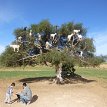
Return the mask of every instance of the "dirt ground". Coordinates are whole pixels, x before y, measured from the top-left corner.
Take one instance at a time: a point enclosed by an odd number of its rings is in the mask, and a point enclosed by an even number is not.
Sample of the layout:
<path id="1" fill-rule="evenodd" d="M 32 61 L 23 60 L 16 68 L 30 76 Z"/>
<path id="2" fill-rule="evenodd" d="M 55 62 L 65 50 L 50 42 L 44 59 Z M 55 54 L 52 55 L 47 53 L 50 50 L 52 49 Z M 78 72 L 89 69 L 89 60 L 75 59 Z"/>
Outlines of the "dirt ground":
<path id="1" fill-rule="evenodd" d="M 101 63 L 100 68 L 106 68 L 107 70 L 107 64 L 102 64 Z"/>
<path id="2" fill-rule="evenodd" d="M 11 82 L 15 82 L 16 84 L 15 88 L 14 89 L 14 93 L 19 92 L 22 90 L 22 82 L 24 82 L 24 80 L 16 80 L 12 79 L 10 80 L 0 80 L 0 107 L 21 107 L 25 106 L 34 107 L 107 107 L 107 85 L 103 84 L 102 85 L 103 81 L 101 80 L 95 80 L 85 83 L 82 82 L 78 83 L 69 84 L 63 85 L 58 85 L 52 82 L 53 81 L 45 80 L 38 81 L 34 79 L 30 80 L 29 78 L 27 82 L 31 89 L 33 93 L 33 97 L 30 105 L 25 105 L 16 101 L 11 104 L 4 104 L 5 92 L 9 84 L 10 86 Z M 14 100 L 16 99 L 16 95 L 14 94 L 12 98 L 12 100 Z"/>

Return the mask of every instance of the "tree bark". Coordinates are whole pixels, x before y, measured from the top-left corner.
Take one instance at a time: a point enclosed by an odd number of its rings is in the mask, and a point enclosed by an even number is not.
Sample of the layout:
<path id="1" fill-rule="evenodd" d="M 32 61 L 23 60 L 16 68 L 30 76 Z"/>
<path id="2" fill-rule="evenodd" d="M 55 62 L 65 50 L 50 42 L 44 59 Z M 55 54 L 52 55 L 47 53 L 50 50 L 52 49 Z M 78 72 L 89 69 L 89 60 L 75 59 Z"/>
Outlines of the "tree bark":
<path id="1" fill-rule="evenodd" d="M 62 64 L 59 64 L 55 66 L 56 72 L 56 83 L 59 84 L 63 82 L 62 73 Z"/>

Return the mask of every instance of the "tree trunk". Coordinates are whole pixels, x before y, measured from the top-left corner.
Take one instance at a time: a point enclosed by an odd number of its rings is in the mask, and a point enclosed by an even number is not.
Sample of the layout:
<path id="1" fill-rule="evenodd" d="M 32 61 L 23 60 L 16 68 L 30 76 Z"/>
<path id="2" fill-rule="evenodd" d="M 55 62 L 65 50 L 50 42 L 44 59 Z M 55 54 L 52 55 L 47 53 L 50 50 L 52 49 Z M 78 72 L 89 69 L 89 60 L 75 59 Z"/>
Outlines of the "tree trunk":
<path id="1" fill-rule="evenodd" d="M 62 64 L 59 64 L 55 66 L 56 72 L 56 83 L 58 84 L 63 83 L 63 79 L 61 73 L 62 75 Z"/>

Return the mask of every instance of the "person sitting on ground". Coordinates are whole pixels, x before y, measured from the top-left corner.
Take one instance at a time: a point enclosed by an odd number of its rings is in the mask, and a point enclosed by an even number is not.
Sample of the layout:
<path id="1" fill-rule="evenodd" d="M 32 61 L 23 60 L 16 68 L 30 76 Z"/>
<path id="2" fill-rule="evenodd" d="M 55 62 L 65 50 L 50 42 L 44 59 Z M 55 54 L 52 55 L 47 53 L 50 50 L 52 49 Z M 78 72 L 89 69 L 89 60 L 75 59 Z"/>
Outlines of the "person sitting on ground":
<path id="1" fill-rule="evenodd" d="M 22 102 L 26 104 L 30 103 L 32 98 L 32 92 L 30 88 L 28 87 L 26 83 L 23 83 L 23 91 L 19 94 L 17 94 L 17 96 L 20 100 Z"/>
<path id="2" fill-rule="evenodd" d="M 6 97 L 4 102 L 7 104 L 11 104 L 12 102 L 11 103 L 11 99 L 13 92 L 13 88 L 15 85 L 15 83 L 12 83 L 8 88 L 6 92 Z"/>

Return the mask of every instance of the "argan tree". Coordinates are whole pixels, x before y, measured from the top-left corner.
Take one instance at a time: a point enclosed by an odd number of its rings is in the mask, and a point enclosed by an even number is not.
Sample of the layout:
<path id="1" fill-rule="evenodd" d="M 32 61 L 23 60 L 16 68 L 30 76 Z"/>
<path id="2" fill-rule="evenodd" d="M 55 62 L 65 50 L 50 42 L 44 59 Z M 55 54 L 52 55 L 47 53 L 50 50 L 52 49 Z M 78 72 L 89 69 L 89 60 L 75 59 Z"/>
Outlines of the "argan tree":
<path id="1" fill-rule="evenodd" d="M 46 64 L 48 62 L 55 66 L 56 75 L 57 79 L 57 82 L 61 82 L 63 81 L 65 77 L 71 77 L 75 76 L 75 72 L 74 65 L 83 66 L 95 66 L 100 64 L 104 60 L 101 60 L 97 57 L 94 55 L 95 49 L 92 38 L 88 38 L 87 35 L 87 31 L 85 27 L 84 27 L 82 23 L 75 23 L 71 22 L 63 24 L 60 26 L 52 25 L 48 20 L 44 20 L 37 24 L 31 24 L 31 26 L 30 27 L 18 28 L 14 30 L 14 33 L 16 40 L 12 42 L 12 44 L 16 44 L 20 46 L 20 48 L 18 52 L 14 52 L 12 48 L 8 47 L 4 53 L 0 56 L 0 60 L 2 61 L 2 65 L 9 66 L 19 66 L 23 65 L 23 60 L 25 65 L 31 64 L 30 65 L 37 63 L 42 63 Z M 63 48 L 58 49 L 59 44 L 62 45 L 60 42 L 63 37 L 67 40 L 67 36 L 71 34 L 76 29 L 81 31 L 79 33 L 82 35 L 83 39 L 82 41 L 76 41 L 76 43 L 73 47 L 71 44 L 72 44 L 72 41 L 64 43 Z M 55 45 L 51 44 L 51 49 L 45 49 L 46 41 L 52 41 L 49 34 L 56 33 L 56 38 L 57 42 L 55 42 Z M 38 46 L 38 35 L 42 35 L 40 40 Z M 82 55 L 80 56 L 81 52 L 83 53 L 83 57 Z"/>

